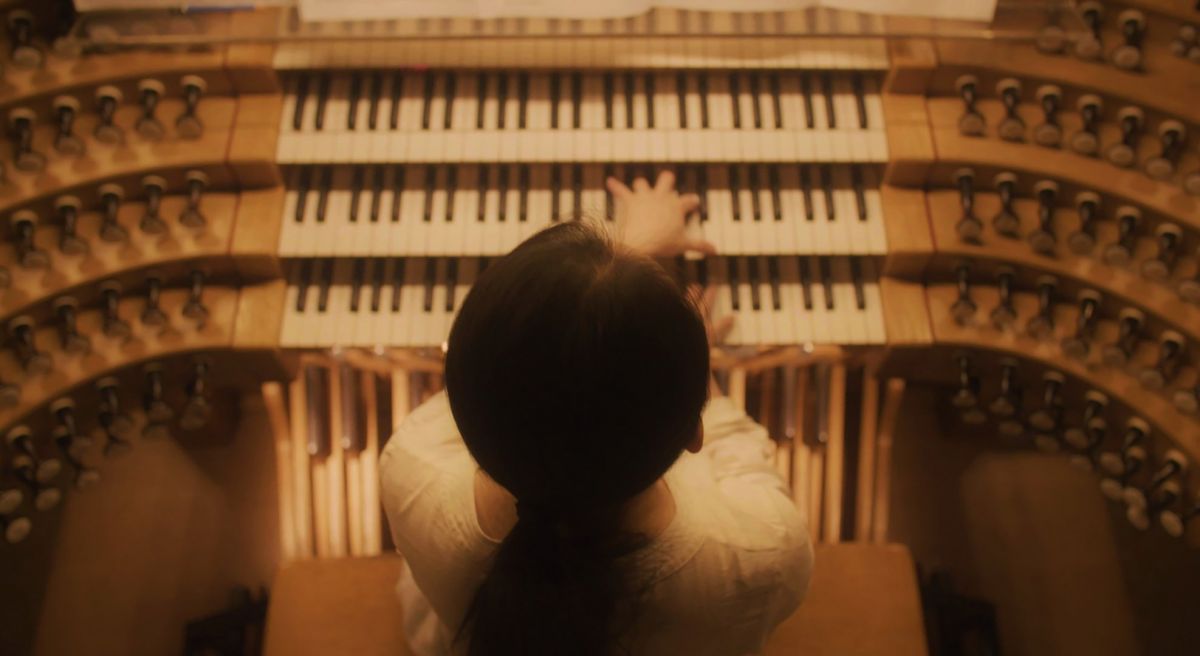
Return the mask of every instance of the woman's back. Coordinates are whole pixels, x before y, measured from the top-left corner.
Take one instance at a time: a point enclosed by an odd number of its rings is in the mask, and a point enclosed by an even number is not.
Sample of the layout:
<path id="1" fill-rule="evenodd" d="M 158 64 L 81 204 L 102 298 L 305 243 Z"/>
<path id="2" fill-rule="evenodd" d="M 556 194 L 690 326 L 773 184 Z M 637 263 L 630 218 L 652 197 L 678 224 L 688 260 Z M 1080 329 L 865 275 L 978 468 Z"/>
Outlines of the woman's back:
<path id="1" fill-rule="evenodd" d="M 725 398 L 713 400 L 704 414 L 705 448 L 698 454 L 684 453 L 664 477 L 676 511 L 665 530 L 639 549 L 620 561 L 645 588 L 626 626 L 618 631 L 619 652 L 634 654 L 744 654 L 757 652 L 773 628 L 793 611 L 804 596 L 812 564 L 811 546 L 802 518 L 767 459 L 771 446 L 765 432 Z M 409 642 L 418 655 L 451 653 L 455 628 L 461 623 L 477 586 L 486 574 L 499 542 L 481 530 L 473 491 L 476 467 L 460 438 L 444 395 L 438 395 L 412 414 L 388 444 L 381 461 L 384 502 L 396 544 L 408 562 L 400 587 Z"/>

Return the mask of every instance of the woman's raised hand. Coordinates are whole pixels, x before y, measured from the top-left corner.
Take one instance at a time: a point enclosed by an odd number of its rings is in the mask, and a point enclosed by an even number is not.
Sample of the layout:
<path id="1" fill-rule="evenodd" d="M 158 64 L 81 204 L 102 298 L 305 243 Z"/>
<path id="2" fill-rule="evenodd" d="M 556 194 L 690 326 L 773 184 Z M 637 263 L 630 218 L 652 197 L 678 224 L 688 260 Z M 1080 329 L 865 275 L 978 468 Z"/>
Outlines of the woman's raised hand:
<path id="1" fill-rule="evenodd" d="M 613 195 L 616 207 L 616 241 L 636 252 L 653 257 L 672 257 L 688 251 L 716 254 L 716 247 L 706 240 L 694 238 L 687 234 L 686 225 L 687 217 L 699 207 L 700 199 L 696 194 L 680 195 L 675 188 L 675 175 L 669 171 L 662 171 L 652 188 L 645 178 L 636 178 L 631 188 L 615 178 L 609 177 L 606 181 L 607 190 Z"/>

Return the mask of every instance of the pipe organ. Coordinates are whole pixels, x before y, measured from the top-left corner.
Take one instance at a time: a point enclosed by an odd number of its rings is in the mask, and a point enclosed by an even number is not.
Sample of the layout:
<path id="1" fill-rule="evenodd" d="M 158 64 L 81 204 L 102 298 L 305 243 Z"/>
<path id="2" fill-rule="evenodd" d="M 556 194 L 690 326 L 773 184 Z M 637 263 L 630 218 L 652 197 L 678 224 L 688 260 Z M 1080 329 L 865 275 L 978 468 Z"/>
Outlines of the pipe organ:
<path id="1" fill-rule="evenodd" d="M 755 14 L 661 10 L 626 20 L 462 19 L 306 24 L 285 10 L 187 15 L 82 15 L 70 33 L 60 30 L 60 10 L 34 3 L 8 8 L 0 102 L 7 137 L 0 144 L 0 328 L 6 337 L 0 367 L 0 526 L 9 544 L 34 534 L 63 498 L 103 486 L 105 463 L 142 442 L 228 428 L 230 391 L 262 396 L 275 436 L 283 557 L 379 554 L 387 538 L 379 514 L 375 456 L 394 424 L 440 385 L 441 348 L 456 311 L 487 263 L 545 226 L 581 218 L 610 221 L 614 205 L 602 181 L 675 171 L 679 188 L 703 199 L 688 228 L 716 245 L 720 256 L 678 262 L 679 277 L 717 288 L 717 312 L 737 316 L 734 334 L 715 352 L 723 383 L 778 440 L 777 462 L 821 540 L 886 540 L 891 441 L 905 388 L 936 385 L 947 413 L 988 439 L 1052 453 L 1094 473 L 1097 492 L 1121 508 L 1131 525 L 1200 544 L 1200 492 L 1190 463 L 1200 458 L 1200 11 L 1185 1 L 1128 0 L 1002 7 L 990 33 L 964 31 L 954 24 L 814 10 Z"/>

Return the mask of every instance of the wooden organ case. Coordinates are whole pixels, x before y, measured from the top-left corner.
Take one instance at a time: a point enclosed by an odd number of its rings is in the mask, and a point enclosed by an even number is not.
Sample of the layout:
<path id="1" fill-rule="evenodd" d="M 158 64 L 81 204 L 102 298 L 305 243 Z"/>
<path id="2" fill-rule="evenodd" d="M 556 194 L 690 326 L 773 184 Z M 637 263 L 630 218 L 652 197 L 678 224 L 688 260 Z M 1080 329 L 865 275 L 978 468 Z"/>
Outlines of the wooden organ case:
<path id="1" fill-rule="evenodd" d="M 736 314 L 736 330 L 716 354 L 722 383 L 778 440 L 776 461 L 821 542 L 896 540 L 891 517 L 913 516 L 897 482 L 922 464 L 894 457 L 902 441 L 968 435 L 954 444 L 1074 464 L 1089 473 L 1115 520 L 1107 532 L 1140 533 L 1162 551 L 1200 544 L 1200 493 L 1191 464 L 1200 457 L 1200 10 L 1185 0 L 1003 4 L 992 27 L 815 10 L 754 14 L 661 10 L 622 20 L 424 20 L 307 25 L 285 10 L 211 14 L 84 14 L 69 30 L 66 4 L 9 3 L 0 103 L 8 137 L 0 147 L 0 326 L 6 341 L 0 360 L 0 560 L 6 568 L 4 652 L 73 653 L 86 633 L 98 653 L 139 653 L 148 643 L 174 649 L 182 620 L 213 610 L 234 583 L 266 582 L 279 560 L 380 554 L 391 545 L 379 509 L 375 458 L 394 424 L 440 386 L 441 343 L 475 275 L 525 237 L 556 222 L 612 215 L 602 180 L 670 170 L 704 202 L 691 227 L 717 245 L 720 257 L 679 263 L 679 275 L 717 287 L 719 312 Z M 110 608 L 81 607 L 78 586 L 113 589 Z M 138 634 L 154 622 L 172 627 L 168 636 Z M 1173 638 L 1141 639 L 1149 654 Z"/>

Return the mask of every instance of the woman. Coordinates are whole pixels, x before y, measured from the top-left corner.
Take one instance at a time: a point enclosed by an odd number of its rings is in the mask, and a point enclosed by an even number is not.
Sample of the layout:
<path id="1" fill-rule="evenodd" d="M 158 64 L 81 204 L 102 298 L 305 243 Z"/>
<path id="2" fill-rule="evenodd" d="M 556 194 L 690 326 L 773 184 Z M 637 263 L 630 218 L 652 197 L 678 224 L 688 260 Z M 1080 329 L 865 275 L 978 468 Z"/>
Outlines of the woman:
<path id="1" fill-rule="evenodd" d="M 694 301 L 653 259 L 713 247 L 685 236 L 685 220 L 699 199 L 675 193 L 673 175 L 664 172 L 653 188 L 640 178 L 631 190 L 613 179 L 607 183 L 618 205 L 613 240 L 581 222 L 545 229 L 490 265 L 476 281 L 450 332 L 446 362 L 446 390 L 415 410 L 401 425 L 380 458 L 383 498 L 394 539 L 407 564 L 400 583 L 407 639 L 416 654 L 746 654 L 759 652 L 772 629 L 795 610 L 806 590 L 813 557 L 804 520 L 768 460 L 772 448 L 765 431 L 711 386 L 705 321 Z"/>

